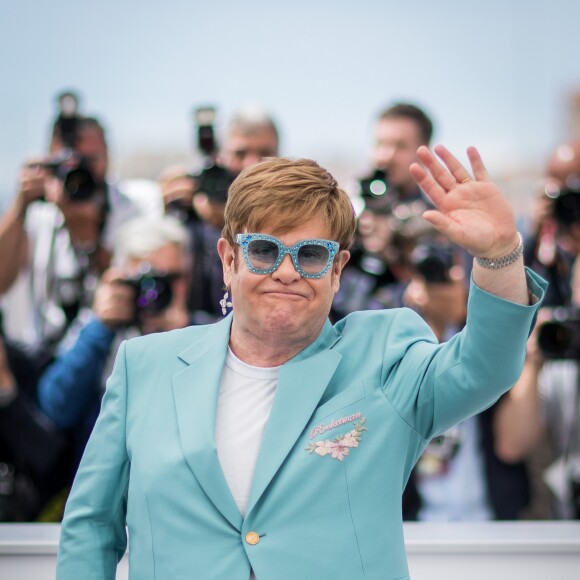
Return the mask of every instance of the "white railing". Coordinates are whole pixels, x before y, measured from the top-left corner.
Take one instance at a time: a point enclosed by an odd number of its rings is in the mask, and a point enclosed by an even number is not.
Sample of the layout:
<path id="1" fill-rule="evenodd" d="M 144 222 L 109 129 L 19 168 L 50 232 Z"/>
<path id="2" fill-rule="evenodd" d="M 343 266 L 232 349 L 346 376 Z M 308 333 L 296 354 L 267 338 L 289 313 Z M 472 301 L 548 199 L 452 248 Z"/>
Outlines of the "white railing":
<path id="1" fill-rule="evenodd" d="M 506 522 L 502 523 L 405 523 L 405 534 L 409 564 L 412 580 L 520 580 L 569 580 L 580 580 L 580 522 Z M 53 580 L 55 576 L 55 565 L 59 531 L 59 526 L 51 524 L 0 524 L 0 580 Z M 126 556 L 118 567 L 117 580 L 129 578 Z"/>

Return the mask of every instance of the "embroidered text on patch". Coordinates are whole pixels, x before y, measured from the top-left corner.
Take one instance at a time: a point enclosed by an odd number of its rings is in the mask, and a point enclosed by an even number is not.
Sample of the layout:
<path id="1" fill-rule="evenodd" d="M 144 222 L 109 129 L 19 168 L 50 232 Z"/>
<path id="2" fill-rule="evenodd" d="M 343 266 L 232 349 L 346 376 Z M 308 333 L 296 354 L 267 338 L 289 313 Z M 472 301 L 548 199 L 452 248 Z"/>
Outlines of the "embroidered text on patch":
<path id="1" fill-rule="evenodd" d="M 348 455 L 351 448 L 358 448 L 363 432 L 367 430 L 365 425 L 366 419 L 363 415 L 359 422 L 354 423 L 354 429 L 345 434 L 338 436 L 332 440 L 327 440 L 310 443 L 305 449 L 311 454 L 315 453 L 320 456 L 324 456 L 329 455 L 333 458 L 342 461 Z"/>
<path id="2" fill-rule="evenodd" d="M 341 418 L 337 420 L 333 420 L 331 423 L 318 425 L 312 429 L 309 435 L 309 439 L 312 439 L 318 435 L 322 434 L 332 429 L 340 426 L 346 423 L 354 421 L 361 417 L 361 413 L 357 412 L 352 415 Z"/>

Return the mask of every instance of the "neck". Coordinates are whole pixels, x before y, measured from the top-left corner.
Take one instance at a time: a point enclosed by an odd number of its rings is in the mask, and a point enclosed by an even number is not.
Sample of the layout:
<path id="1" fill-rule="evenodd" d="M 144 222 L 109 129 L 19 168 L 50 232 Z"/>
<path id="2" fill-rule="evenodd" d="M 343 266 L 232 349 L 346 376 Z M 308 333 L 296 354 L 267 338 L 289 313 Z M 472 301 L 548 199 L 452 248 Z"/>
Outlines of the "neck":
<path id="1" fill-rule="evenodd" d="M 268 368 L 282 365 L 290 360 L 314 341 L 317 337 L 300 337 L 293 341 L 289 341 L 286 333 L 272 333 L 265 336 L 259 336 L 249 331 L 240 330 L 233 319 L 229 345 L 236 357 L 249 365 Z"/>

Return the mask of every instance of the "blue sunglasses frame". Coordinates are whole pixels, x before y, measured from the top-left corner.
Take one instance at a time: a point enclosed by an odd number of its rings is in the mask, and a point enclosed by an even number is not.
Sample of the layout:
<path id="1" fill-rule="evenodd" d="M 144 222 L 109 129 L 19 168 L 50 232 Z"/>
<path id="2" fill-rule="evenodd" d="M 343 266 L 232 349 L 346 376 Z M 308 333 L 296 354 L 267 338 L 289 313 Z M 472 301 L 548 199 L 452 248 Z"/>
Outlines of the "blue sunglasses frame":
<path id="1" fill-rule="evenodd" d="M 323 277 L 329 269 L 340 247 L 339 243 L 330 240 L 318 239 L 308 239 L 302 240 L 291 246 L 286 246 L 278 238 L 266 234 L 250 233 L 236 234 L 236 242 L 241 246 L 244 261 L 248 269 L 253 273 L 263 275 L 270 274 L 277 270 L 286 255 L 290 255 L 295 269 L 303 278 L 316 279 Z M 265 240 L 273 243 L 277 246 L 279 251 L 277 260 L 270 268 L 264 269 L 255 268 L 251 263 L 248 254 L 248 248 L 250 243 L 257 240 Z M 321 246 L 328 250 L 329 254 L 327 263 L 321 271 L 314 274 L 305 272 L 299 265 L 298 253 L 301 247 L 306 245 L 312 245 Z"/>

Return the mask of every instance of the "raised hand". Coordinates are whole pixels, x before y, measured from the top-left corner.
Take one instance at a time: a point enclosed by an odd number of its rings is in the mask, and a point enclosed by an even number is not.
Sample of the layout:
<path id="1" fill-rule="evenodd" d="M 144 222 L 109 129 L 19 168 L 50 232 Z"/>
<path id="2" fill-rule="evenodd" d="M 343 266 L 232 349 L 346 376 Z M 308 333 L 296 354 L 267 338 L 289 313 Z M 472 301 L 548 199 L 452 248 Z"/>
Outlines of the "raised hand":
<path id="1" fill-rule="evenodd" d="M 488 258 L 497 258 L 508 254 L 514 250 L 518 244 L 518 238 L 513 209 L 509 203 L 489 177 L 478 151 L 473 146 L 466 149 L 473 174 L 473 179 L 463 166 L 445 147 L 438 145 L 433 149 L 441 161 L 426 147 L 419 148 L 417 154 L 424 166 L 414 163 L 410 168 L 411 174 L 418 184 L 433 202 L 436 208 L 425 211 L 423 217 L 453 242 L 463 247 L 474 256 Z"/>

